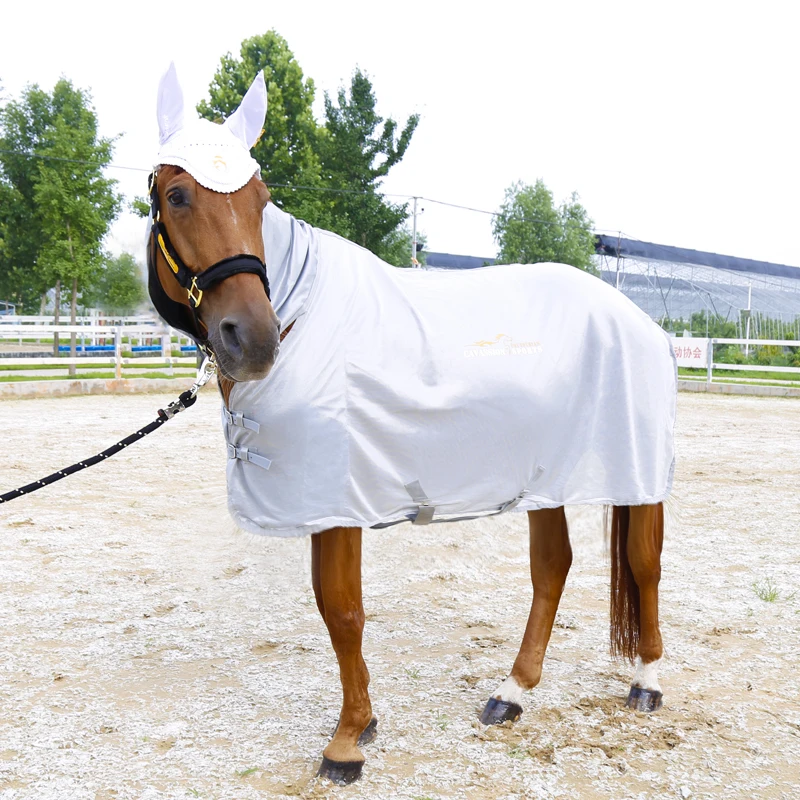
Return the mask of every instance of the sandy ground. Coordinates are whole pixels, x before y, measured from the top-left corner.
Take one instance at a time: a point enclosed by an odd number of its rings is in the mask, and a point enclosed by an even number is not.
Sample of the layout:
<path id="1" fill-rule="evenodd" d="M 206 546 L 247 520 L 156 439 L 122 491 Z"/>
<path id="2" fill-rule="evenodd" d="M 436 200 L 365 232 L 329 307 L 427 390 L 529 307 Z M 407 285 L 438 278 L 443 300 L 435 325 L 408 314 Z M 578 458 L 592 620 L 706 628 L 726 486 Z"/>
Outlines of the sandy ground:
<path id="1" fill-rule="evenodd" d="M 381 723 L 360 783 L 342 789 L 314 777 L 322 749 L 336 722 L 340 700 L 337 667 L 311 591 L 309 542 L 259 539 L 234 531 L 225 508 L 223 445 L 214 391 L 207 391 L 194 409 L 109 462 L 0 509 L 0 799 L 245 798 L 797 798 L 800 794 L 800 598 L 794 594 L 800 583 L 800 404 L 795 400 L 680 395 L 676 502 L 665 548 L 662 593 L 662 627 L 667 653 L 661 675 L 666 707 L 650 718 L 622 708 L 632 670 L 606 655 L 608 570 L 598 509 L 569 509 L 575 559 L 539 687 L 528 696 L 523 717 L 514 727 L 482 728 L 475 716 L 513 661 L 530 604 L 525 515 L 417 530 L 405 525 L 365 536 L 366 658 L 372 674 L 371 696 Z M 173 398 L 150 395 L 0 402 L 0 491 L 11 489 L 103 448 L 153 418 L 157 408 Z M 754 585 L 776 587 L 773 602 L 758 598 Z"/>

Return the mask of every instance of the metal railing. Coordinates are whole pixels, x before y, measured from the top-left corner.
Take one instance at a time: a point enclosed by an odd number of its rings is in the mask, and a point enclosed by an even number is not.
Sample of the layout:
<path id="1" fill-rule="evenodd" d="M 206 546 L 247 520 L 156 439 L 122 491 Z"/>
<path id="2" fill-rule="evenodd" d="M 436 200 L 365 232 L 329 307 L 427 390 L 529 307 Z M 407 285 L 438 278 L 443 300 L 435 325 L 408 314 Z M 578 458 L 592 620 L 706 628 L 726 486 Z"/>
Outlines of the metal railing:
<path id="1" fill-rule="evenodd" d="M 193 344 L 184 333 L 172 330 L 159 321 L 148 318 L 126 319 L 125 324 L 109 325 L 83 324 L 75 325 L 40 322 L 38 318 L 27 318 L 21 323 L 18 318 L 5 317 L 0 325 L 0 344 L 11 341 L 20 346 L 34 342 L 50 348 L 57 333 L 60 342 L 74 334 L 81 343 L 76 343 L 76 355 L 72 355 L 71 348 L 59 355 L 27 355 L 20 353 L 13 355 L 0 353 L 0 376 L 13 374 L 7 367 L 14 367 L 13 375 L 29 379 L 38 371 L 47 371 L 48 376 L 60 371 L 51 368 L 61 367 L 67 370 L 81 366 L 112 366 L 116 378 L 121 378 L 125 369 L 141 369 L 147 367 L 163 367 L 172 375 L 176 366 L 189 370 L 196 366 L 197 356 L 191 352 L 180 356 L 173 355 L 173 350 L 181 349 L 183 341 Z M 149 351 L 156 342 L 153 355 L 124 355 L 126 348 Z M 95 349 L 109 354 L 82 355 Z M 191 349 L 187 343 L 183 348 Z M 133 344 L 138 340 L 139 346 Z"/>
<path id="2" fill-rule="evenodd" d="M 714 345 L 730 344 L 743 346 L 748 350 L 763 346 L 773 346 L 793 348 L 800 347 L 800 341 L 794 340 L 777 340 L 725 338 L 712 338 L 708 340 L 708 351 L 706 373 L 706 383 L 712 383 L 714 379 L 714 370 L 759 372 L 764 373 L 777 373 L 789 375 L 800 375 L 800 367 L 773 365 L 747 364 L 738 364 L 714 361 Z M 790 381 L 796 380 L 790 377 Z M 800 377 L 796 378 L 800 382 Z"/>

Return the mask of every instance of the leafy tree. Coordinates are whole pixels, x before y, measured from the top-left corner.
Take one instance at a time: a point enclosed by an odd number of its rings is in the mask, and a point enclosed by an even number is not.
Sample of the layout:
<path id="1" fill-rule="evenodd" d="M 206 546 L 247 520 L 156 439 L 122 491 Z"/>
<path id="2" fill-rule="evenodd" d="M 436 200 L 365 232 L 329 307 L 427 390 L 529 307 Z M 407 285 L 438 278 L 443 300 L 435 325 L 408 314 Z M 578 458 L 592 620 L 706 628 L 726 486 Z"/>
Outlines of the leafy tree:
<path id="1" fill-rule="evenodd" d="M 63 281 L 70 287 L 73 321 L 80 288 L 91 281 L 92 274 L 103 267 L 102 240 L 119 209 L 119 198 L 114 190 L 115 181 L 105 178 L 101 172 L 111 159 L 114 142 L 97 136 L 97 119 L 89 96 L 62 77 L 50 94 L 35 86 L 27 87 L 19 101 L 7 103 L 0 113 L 2 129 L 0 163 L 2 174 L 2 191 L 10 200 L 3 203 L 4 246 L 0 255 L 3 279 L 0 289 L 28 307 L 52 286 L 56 287 L 56 316 L 61 306 L 60 288 Z"/>
<path id="2" fill-rule="evenodd" d="M 103 262 L 102 241 L 119 209 L 120 200 L 114 189 L 115 181 L 105 178 L 102 170 L 111 161 L 113 140 L 98 137 L 96 116 L 89 95 L 61 78 L 50 95 L 34 85 L 26 89 L 20 101 L 8 103 L 0 113 L 3 135 L 0 141 L 2 170 L 6 188 L 13 193 L 14 206 L 6 215 L 2 272 L 11 291 L 25 306 L 54 286 L 56 323 L 60 313 L 62 283 L 69 287 L 71 298 L 71 323 L 75 322 L 79 289 L 89 284 Z M 56 334 L 53 348 L 57 352 L 59 338 Z M 74 355 L 76 336 L 71 334 Z"/>
<path id="3" fill-rule="evenodd" d="M 133 313 L 146 300 L 146 291 L 140 270 L 133 256 L 128 253 L 123 253 L 117 257 L 106 259 L 102 272 L 97 275 L 93 285 L 83 292 L 82 300 L 85 305 L 100 308 L 109 314 L 124 315 Z"/>
<path id="4" fill-rule="evenodd" d="M 43 241 L 39 231 L 39 218 L 34 195 L 37 176 L 36 154 L 41 146 L 53 116 L 52 98 L 37 86 L 27 88 L 20 100 L 8 102 L 0 111 L 0 183 L 2 196 L 0 206 L 0 224 L 3 229 L 3 248 L 0 254 L 0 292 L 5 300 L 13 300 L 25 310 L 31 310 L 43 293 L 53 286 L 53 279 L 37 262 Z"/>
<path id="5" fill-rule="evenodd" d="M 380 181 L 404 156 L 419 121 L 419 115 L 411 115 L 399 135 L 397 123 L 391 117 L 385 120 L 376 112 L 376 98 L 369 77 L 357 68 L 351 79 L 349 95 L 343 87 L 339 89 L 336 103 L 325 93 L 325 136 L 320 138 L 322 173 L 327 186 L 340 190 L 333 198 L 334 230 L 383 257 L 389 257 L 398 240 L 397 227 L 408 218 L 407 206 L 388 203 L 379 192 Z"/>
<path id="6" fill-rule="evenodd" d="M 506 190 L 504 201 L 493 221 L 493 235 L 499 246 L 498 263 L 535 263 L 552 261 L 569 264 L 589 272 L 596 272 L 593 265 L 594 245 L 593 223 L 584 207 L 580 204 L 576 193 L 556 208 L 553 195 L 540 178 L 533 186 L 518 181 Z"/>
<path id="7" fill-rule="evenodd" d="M 230 54 L 224 55 L 209 88 L 209 100 L 199 102 L 197 109 L 201 116 L 216 122 L 225 119 L 237 108 L 259 70 L 263 70 L 267 86 L 268 100 L 267 116 L 263 136 L 253 149 L 253 157 L 261 164 L 263 180 L 274 186 L 273 199 L 284 210 L 315 225 L 323 225 L 329 221 L 329 199 L 317 192 L 286 190 L 280 184 L 309 187 L 321 187 L 318 147 L 319 130 L 312 109 L 315 92 L 313 80 L 305 78 L 285 39 L 274 30 L 245 40 L 241 46 L 239 59 Z"/>
<path id="8" fill-rule="evenodd" d="M 403 224 L 387 235 L 381 243 L 381 257 L 388 263 L 398 267 L 413 267 L 411 260 L 412 240 L 413 236 L 412 231 L 407 224 Z M 416 257 L 420 265 L 425 265 L 425 254 L 424 249 L 427 243 L 427 237 L 422 233 L 417 231 L 417 252 Z"/>
<path id="9" fill-rule="evenodd" d="M 224 56 L 209 88 L 209 99 L 198 104 L 198 112 L 204 117 L 217 122 L 233 113 L 259 70 L 263 70 L 267 84 L 268 106 L 264 134 L 252 151 L 279 207 L 311 224 L 337 232 L 389 259 L 398 251 L 398 226 L 409 216 L 405 206 L 387 203 L 379 192 L 380 181 L 405 154 L 419 119 L 413 114 L 400 133 L 394 119 L 385 120 L 376 113 L 376 101 L 370 79 L 358 69 L 352 77 L 349 94 L 341 88 L 335 102 L 325 95 L 325 125 L 319 125 L 313 116 L 314 84 L 302 71 L 284 38 L 273 30 L 243 41 L 238 59 L 230 54 Z"/>
<path id="10" fill-rule="evenodd" d="M 709 315 L 706 310 L 702 310 L 691 315 L 690 322 L 690 330 L 696 334 L 702 333 L 704 334 L 707 329 L 709 337 L 720 338 L 738 338 L 737 324 L 734 320 L 730 320 L 719 314 L 715 314 Z"/>

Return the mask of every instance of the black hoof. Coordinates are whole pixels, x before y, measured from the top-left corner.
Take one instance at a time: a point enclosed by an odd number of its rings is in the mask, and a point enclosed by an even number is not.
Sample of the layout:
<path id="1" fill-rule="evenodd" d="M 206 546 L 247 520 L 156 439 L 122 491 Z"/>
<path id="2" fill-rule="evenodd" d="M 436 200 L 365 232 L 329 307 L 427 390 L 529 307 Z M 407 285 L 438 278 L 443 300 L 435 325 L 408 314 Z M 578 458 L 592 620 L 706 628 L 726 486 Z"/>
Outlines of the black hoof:
<path id="1" fill-rule="evenodd" d="M 662 707 L 662 698 L 663 696 L 661 692 L 648 690 L 638 687 L 632 686 L 626 702 L 626 707 L 642 712 L 653 713 Z"/>
<path id="2" fill-rule="evenodd" d="M 327 778 L 337 785 L 348 785 L 359 779 L 362 773 L 363 761 L 345 762 L 339 762 L 333 761 L 324 756 L 322 762 L 317 773 L 318 777 Z"/>
<path id="3" fill-rule="evenodd" d="M 363 746 L 372 743 L 375 739 L 377 735 L 377 727 L 378 721 L 376 717 L 372 717 L 371 721 L 360 735 L 358 741 L 358 746 Z"/>
<path id="4" fill-rule="evenodd" d="M 490 698 L 485 707 L 480 717 L 480 722 L 485 725 L 501 724 L 507 721 L 513 722 L 519 719 L 522 713 L 522 707 L 515 703 L 499 700 L 495 698 Z"/>

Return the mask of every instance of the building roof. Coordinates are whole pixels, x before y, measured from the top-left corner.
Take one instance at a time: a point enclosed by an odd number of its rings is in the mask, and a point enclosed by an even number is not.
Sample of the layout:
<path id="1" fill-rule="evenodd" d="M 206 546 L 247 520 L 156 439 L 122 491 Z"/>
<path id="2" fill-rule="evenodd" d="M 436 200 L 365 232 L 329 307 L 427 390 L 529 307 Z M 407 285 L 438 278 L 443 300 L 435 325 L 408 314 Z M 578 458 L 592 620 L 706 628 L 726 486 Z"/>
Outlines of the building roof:
<path id="1" fill-rule="evenodd" d="M 703 266 L 740 272 L 796 279 L 800 281 L 800 267 L 790 266 L 720 254 L 646 242 L 606 235 L 596 235 L 596 254 L 614 257 L 618 256 L 665 262 Z"/>
<path id="2" fill-rule="evenodd" d="M 496 263 L 494 258 L 450 254 L 425 251 L 425 260 L 426 266 L 431 267 L 451 269 L 465 269 L 478 268 Z"/>

